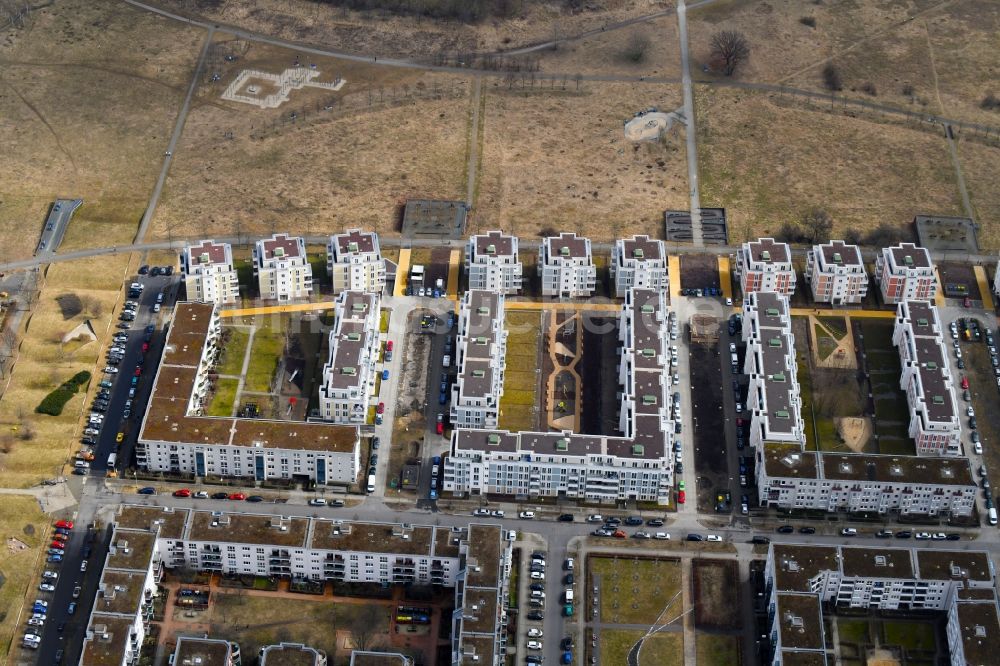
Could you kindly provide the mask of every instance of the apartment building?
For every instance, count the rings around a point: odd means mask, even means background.
[[[778,242],[771,238],[761,238],[756,241],[744,243],[737,253],[736,274],[745,297],[756,291],[775,292],[788,296],[794,293],[796,286],[796,275],[792,262],[791,250],[787,243]]]
[[[181,270],[184,277],[187,300],[201,302],[215,303],[220,305],[237,302],[239,298],[239,285],[237,273],[233,261],[231,244],[219,243],[209,240],[203,240],[199,243],[185,248],[180,257]]]
[[[342,291],[336,299],[334,324],[329,336],[329,348],[328,359],[323,368],[323,380],[319,390],[319,405],[321,417],[329,422],[348,424],[364,424],[367,418],[368,406],[375,383],[377,362],[379,358],[380,300],[377,293],[366,293],[358,291]]]
[[[1000,617],[994,586],[995,573],[987,552],[929,549],[879,548],[785,544],[770,544],[764,573],[769,631],[769,650],[764,659],[765,664],[833,664],[838,659],[827,648],[828,641],[824,634],[824,613],[841,610],[856,615],[864,611],[899,613],[913,612],[922,616],[939,612],[947,617],[947,645],[952,666],[990,663],[1000,645]]]
[[[746,408],[750,413],[749,445],[757,448],[767,442],[794,443],[801,447],[805,447],[805,434],[795,352],[795,341],[792,329],[787,297],[779,293],[759,291],[747,293],[743,306],[744,320],[742,335],[746,348],[743,371],[749,378]]]
[[[458,370],[456,381],[452,386],[450,421],[454,427],[494,429],[498,426],[499,405],[503,390],[507,333],[504,327],[504,295],[497,293],[479,290],[471,290],[464,293],[460,306],[456,343],[456,363]]]
[[[597,271],[593,260],[590,238],[579,237],[574,233],[563,232],[558,236],[544,237],[539,247],[538,273],[541,278],[543,296],[561,298],[586,298],[592,296],[596,288]]]
[[[286,234],[276,234],[270,238],[257,240],[253,252],[253,273],[258,282],[261,299],[284,301],[309,298],[312,293],[312,271],[306,252],[303,237],[291,237]]]
[[[915,440],[917,456],[962,455],[960,416],[954,382],[950,370],[948,351],[944,341],[943,331],[937,308],[930,301],[907,301],[898,303],[892,343],[898,348],[902,370],[899,387],[905,392],[910,409],[909,436]]]
[[[413,666],[413,660],[409,657],[400,653],[375,650],[353,650],[351,654],[351,660],[349,666]]]
[[[668,504],[671,491],[673,467],[671,456],[673,440],[670,413],[667,334],[667,314],[664,292],[656,290],[630,290],[623,308],[621,334],[623,346],[618,375],[622,383],[621,436],[597,436],[576,434],[570,431],[544,433],[456,428],[452,433],[450,455],[446,457],[443,484],[444,491],[470,495],[494,494],[521,498],[558,497],[610,504],[628,499]]]
[[[966,458],[892,455],[822,453],[803,451],[798,444],[769,444],[754,449],[754,468],[761,505],[786,509],[811,509],[832,512],[895,514],[902,516],[963,517],[972,515],[978,491],[969,462]]]
[[[241,656],[239,644],[221,639],[189,637],[178,637],[170,666],[241,666]]]
[[[876,259],[876,277],[883,301],[888,304],[897,304],[905,300],[935,300],[937,293],[937,283],[934,264],[928,251],[911,243],[903,243],[899,245],[883,249]]]
[[[260,649],[259,656],[259,666],[327,666],[328,660],[325,651],[306,646],[300,643],[281,642],[280,644],[266,646]]]
[[[90,618],[81,666],[135,665],[151,613],[151,604],[161,572],[177,568],[225,574],[290,577],[379,585],[407,584],[455,587],[456,611],[451,615],[453,664],[501,664],[506,650],[506,609],[511,560],[511,541],[500,525],[471,524],[460,528],[420,525],[359,522],[301,517],[216,512],[141,506],[121,506],[116,517],[112,545],[95,609]],[[302,645],[285,643],[261,650],[261,663],[309,663],[322,666],[327,655]],[[145,583],[126,581],[118,575],[125,564]],[[114,592],[115,608],[105,608],[104,595]]]
[[[348,485],[356,482],[360,469],[358,426],[248,418],[203,416],[210,397],[210,376],[220,353],[219,340],[221,329],[215,304],[181,302],[176,304],[150,397],[140,428],[136,450],[137,466],[147,471],[245,478],[249,480],[292,479],[312,480],[321,485]]]
[[[518,257],[518,238],[498,231],[491,231],[485,234],[471,236],[467,244],[465,255],[465,267],[469,283],[469,289],[495,292],[508,295],[519,293],[522,287],[523,267]]]
[[[637,235],[630,238],[617,240],[612,251],[611,276],[614,282],[616,296],[623,299],[630,289],[651,290],[669,290],[668,269],[668,261],[663,241],[649,238],[645,235]]]
[[[355,291],[380,293],[386,285],[386,271],[385,262],[381,254],[379,241],[377,233],[362,231],[358,229],[350,229],[341,234],[332,235],[327,246],[327,268],[332,280],[334,295],[346,291]]]
[[[811,289],[812,297],[815,302],[830,303],[834,305],[859,304],[863,301],[867,294],[869,280],[860,251],[859,247],[840,240],[833,240],[827,243],[815,245],[807,255],[807,264],[804,276]]]

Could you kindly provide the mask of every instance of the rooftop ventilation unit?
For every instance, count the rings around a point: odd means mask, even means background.
[[[496,246],[493,244],[488,244],[485,249],[486,254],[495,254],[496,252]]]
[[[875,565],[879,567],[883,567],[887,566],[887,559],[885,555],[876,555],[874,559]]]
[[[922,327],[926,327],[929,323],[927,319],[925,318],[919,318],[917,321],[917,325]]]
[[[559,250],[559,254],[562,256],[569,256],[570,254],[570,248],[566,246],[562,246]]]
[[[489,313],[489,308],[485,306],[479,306],[477,309],[477,314],[482,315],[488,315]]]
[[[783,345],[780,337],[769,338],[769,346],[773,348],[779,348]]]
[[[637,259],[643,259],[644,257],[644,250],[641,248],[635,248],[633,251],[633,257]]]
[[[360,334],[356,333],[349,333],[347,336],[348,341],[357,342],[361,340]]]
[[[641,353],[644,357],[651,358],[655,356],[655,350],[650,348],[644,348]]]
[[[839,264],[843,263],[842,257],[840,253],[834,253],[833,256],[833,262]]]
[[[632,451],[633,455],[640,456],[644,455],[644,445],[640,444],[632,444]]]
[[[278,247],[274,249],[273,255],[276,257],[283,257],[285,254],[285,249],[282,247]]]
[[[641,307],[641,312],[646,314],[650,314],[654,312],[654,307],[650,304],[643,304]]]
[[[556,442],[556,450],[563,452],[568,451],[569,443],[569,438],[559,438]]]
[[[777,308],[766,308],[766,313],[768,316],[775,317],[779,316],[780,312]]]
[[[911,255],[905,255],[904,258],[904,263],[907,267],[911,267],[915,264]]]
[[[357,372],[356,368],[352,366],[348,366],[341,369],[341,375],[356,376]]]
[[[354,242],[349,242],[348,245],[348,252],[356,253],[359,249],[358,243]]]
[[[501,437],[497,434],[490,434],[487,439],[488,445],[499,445]]]
[[[772,374],[771,378],[773,381],[780,382],[784,382],[786,381],[786,377],[784,373],[777,373],[773,375]]]
[[[642,396],[642,401],[643,405],[652,405],[656,404],[657,400],[655,395],[651,394],[646,394]]]
[[[776,418],[781,419],[786,419],[786,420],[790,418],[790,413],[785,410],[777,410],[774,414]]]
[[[940,395],[933,395],[932,400],[933,404],[938,405],[943,405],[944,403],[944,397]]]
[[[199,261],[200,259],[200,263],[205,264],[210,263],[210,257],[209,253],[205,252],[200,255]]]
[[[473,374],[472,372],[473,377],[480,378],[485,377],[485,372],[486,371],[477,369],[478,370],[473,370]]]
[[[765,250],[761,252],[761,258],[763,261],[768,262],[771,260],[771,256],[769,250]]]

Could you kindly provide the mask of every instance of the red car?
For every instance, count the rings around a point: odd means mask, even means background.
[[[135,376],[141,376],[142,372],[142,368],[137,366],[134,372]]]
[[[142,352],[144,353],[148,351],[149,349],[149,343],[145,342],[142,345]]]
[[[383,402],[381,402],[377,405],[376,412],[379,414],[383,414],[385,409],[385,406]]]
[[[677,500],[678,504],[684,504],[686,501],[686,491],[682,490],[679,490],[677,496]]]
[[[961,388],[964,389],[968,389],[969,387],[969,382],[967,378],[968,377],[963,376],[961,380]]]
[[[52,535],[52,538],[56,541],[58,541],[63,542],[68,540],[68,536],[64,534],[59,533]]]
[[[436,423],[436,433],[439,435],[443,435],[444,428],[444,424],[440,421]]]
[[[74,527],[74,522],[65,520],[61,520],[54,523],[54,527],[58,528],[62,528],[72,530]]]
[[[188,489],[181,489],[174,491],[173,496],[180,498],[187,498],[191,496],[191,491]]]
[[[612,536],[615,538],[621,539],[625,539],[627,535],[624,531],[619,529],[614,532]]]
[[[393,341],[389,339],[386,343],[385,347],[386,351],[390,351],[389,352],[393,351]]]
[[[246,499],[246,495],[242,493],[234,493],[229,495],[228,499],[236,501],[242,501]]]
[[[66,546],[67,545],[63,543],[58,541],[54,541],[50,544],[50,548],[60,549],[61,550],[65,549]]]

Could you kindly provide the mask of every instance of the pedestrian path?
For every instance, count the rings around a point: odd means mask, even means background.
[[[248,316],[253,316],[294,312],[303,312],[329,310],[335,309],[335,301],[324,301],[320,302],[301,303],[269,306],[264,306],[223,310],[218,311],[220,316],[226,318],[234,318]]]
[[[411,252],[410,248],[400,248],[393,294],[395,296],[401,296],[405,295],[406,286],[411,257]]]
[[[617,312],[621,310],[622,305],[614,303],[601,303],[585,302],[573,303],[561,302],[519,301],[507,301],[504,306],[506,310],[538,311],[543,310],[554,310],[563,311],[567,310],[590,311],[608,311]]]
[[[680,288],[681,278],[679,256],[675,255],[668,255],[668,280],[670,287],[670,297],[672,303],[680,294]]]
[[[456,249],[450,250],[449,263],[449,268],[446,288],[447,298],[458,298],[458,288],[461,256],[461,252]]]
[[[731,264],[728,256],[718,256],[719,278],[723,298],[732,298]]]
[[[896,312],[889,310],[856,310],[834,309],[796,308],[791,308],[791,316],[810,316],[864,318],[889,319],[895,318]]]
[[[980,299],[982,300],[984,309],[990,309],[993,303],[992,296],[992,291],[990,287],[984,267],[978,265],[973,267],[980,293]]]

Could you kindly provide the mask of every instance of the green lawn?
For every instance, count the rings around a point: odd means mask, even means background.
[[[286,319],[282,317],[263,317],[259,319],[254,337],[252,350],[244,388],[249,391],[267,392],[271,390],[271,385],[279,359],[284,350],[285,340],[284,330],[286,323]]]
[[[913,442],[908,435],[909,409],[905,395],[899,387],[901,371],[898,353],[891,341],[893,322],[880,320],[864,320],[861,325],[865,349],[875,403],[875,432],[879,437],[879,452],[887,454],[914,454]]]
[[[733,666],[740,663],[738,642],[736,637],[728,635],[708,634],[697,632],[696,637],[697,665],[702,666]]]
[[[821,317],[817,319],[838,341],[843,339],[847,334],[847,324],[844,318],[838,317]]]
[[[219,378],[216,384],[216,390],[210,403],[207,409],[207,416],[227,417],[232,415],[232,408],[236,399],[236,394],[239,383],[239,379]]]
[[[865,620],[854,620],[838,619],[838,632],[840,641],[857,645],[868,643],[868,622]]]
[[[680,615],[682,611],[682,600],[679,594],[681,577],[679,561],[673,560],[636,560],[625,558],[591,557],[590,568],[595,584],[600,586],[600,615],[602,622],[629,624],[653,624],[666,607],[670,606],[662,619],[669,620]]]
[[[224,327],[224,335],[228,335],[228,339],[225,344],[221,362],[218,370],[219,374],[228,375],[241,375],[246,349],[249,339],[249,332],[246,328]]]
[[[386,309],[382,309],[380,312],[380,332],[387,333],[389,328],[390,311]]]
[[[935,627],[932,623],[892,621],[883,621],[884,640],[887,645],[898,645],[909,651],[936,651]]]
[[[639,666],[683,664],[683,635],[679,632],[660,632],[644,640],[638,656]],[[644,632],[631,630],[602,630],[599,638],[600,664],[627,665],[627,656],[632,646],[644,636]]]
[[[307,255],[309,263],[312,269],[312,277],[321,285],[326,286],[328,280],[327,257],[325,253],[311,254]]]
[[[505,325],[509,332],[505,370],[504,389],[500,404],[500,426],[512,430],[533,430],[537,428],[533,407],[539,404],[537,366],[537,352],[540,342],[540,316],[538,312],[511,311],[506,314]]]

